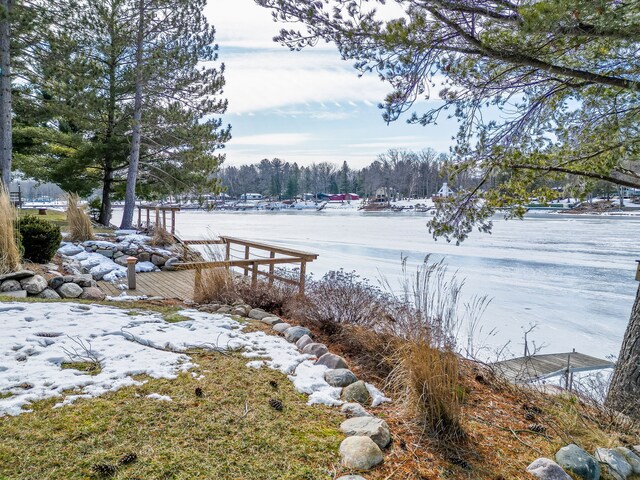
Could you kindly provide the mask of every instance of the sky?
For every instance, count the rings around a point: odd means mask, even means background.
[[[392,148],[418,150],[429,147],[447,153],[457,129],[454,122],[445,122],[441,125],[424,127],[406,124],[407,116],[389,125],[382,120],[382,112],[377,106],[390,90],[389,85],[381,82],[375,74],[359,77],[351,62],[341,60],[336,47],[323,45],[295,53],[272,41],[282,26],[272,21],[270,10],[259,6],[252,0],[208,0],[206,15],[217,31],[216,40],[220,48],[220,62],[225,64],[226,85],[224,93],[230,104],[223,121],[231,124],[233,139],[227,144],[225,165],[239,165],[258,162],[264,158],[277,158],[302,165],[326,161],[340,165],[344,160],[353,168],[363,167],[375,160],[377,156]]]

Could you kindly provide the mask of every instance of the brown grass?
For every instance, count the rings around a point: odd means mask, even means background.
[[[0,274],[7,273],[20,269],[20,254],[16,238],[16,234],[14,222],[17,218],[17,213],[10,200],[8,193],[4,187],[0,187]]]
[[[95,235],[90,217],[87,213],[85,208],[79,205],[80,199],[78,194],[69,194],[65,195],[68,203],[67,212],[67,219],[69,227],[69,231],[66,239],[73,242],[81,242],[93,239]]]
[[[200,275],[200,283],[196,282],[196,288],[194,294],[194,300],[198,303],[210,303],[215,302],[232,303],[238,299],[235,293],[233,274],[225,268],[203,269]]]
[[[156,225],[152,231],[151,239],[149,243],[154,246],[163,247],[174,245],[176,241],[175,237],[169,232],[165,229],[160,226]]]

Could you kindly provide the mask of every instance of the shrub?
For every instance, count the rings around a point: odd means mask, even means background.
[[[14,222],[17,216],[16,211],[11,202],[8,193],[5,188],[0,186],[0,274],[11,272],[20,269],[20,255]]]
[[[175,237],[165,229],[157,224],[152,231],[152,237],[149,243],[154,246],[163,247],[174,245],[176,241]]]
[[[17,223],[17,227],[20,233],[24,259],[36,263],[44,263],[48,262],[52,259],[60,245],[62,239],[60,227],[48,221],[32,215],[30,215],[20,219]]]
[[[66,195],[68,205],[67,210],[67,219],[69,226],[69,233],[67,237],[68,240],[74,242],[81,242],[93,239],[94,235],[93,227],[90,219],[84,208],[79,205],[80,199],[77,194],[68,194]]]

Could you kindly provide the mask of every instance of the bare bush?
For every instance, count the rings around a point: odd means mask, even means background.
[[[66,195],[68,205],[67,208],[67,219],[69,227],[69,232],[66,238],[70,241],[75,242],[81,242],[93,239],[95,236],[91,220],[84,207],[80,206],[80,199],[78,195],[70,193]]]
[[[10,197],[5,187],[0,186],[0,274],[12,272],[21,268],[20,257],[20,253],[17,240],[17,233],[15,229],[15,222],[17,218],[17,213],[10,200]]]

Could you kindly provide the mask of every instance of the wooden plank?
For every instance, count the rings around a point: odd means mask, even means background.
[[[289,263],[295,264],[300,263],[305,260],[294,257],[281,258],[256,259],[223,261],[205,262],[176,263],[172,266],[177,270],[188,270],[238,267],[249,270],[251,266],[255,263],[259,265],[290,264]]]
[[[221,236],[220,238],[227,242],[234,243],[241,245],[277,253],[299,257],[306,258],[310,261],[317,259],[318,255],[312,253],[266,244],[259,242],[255,242],[250,240],[246,240],[233,237]]]

